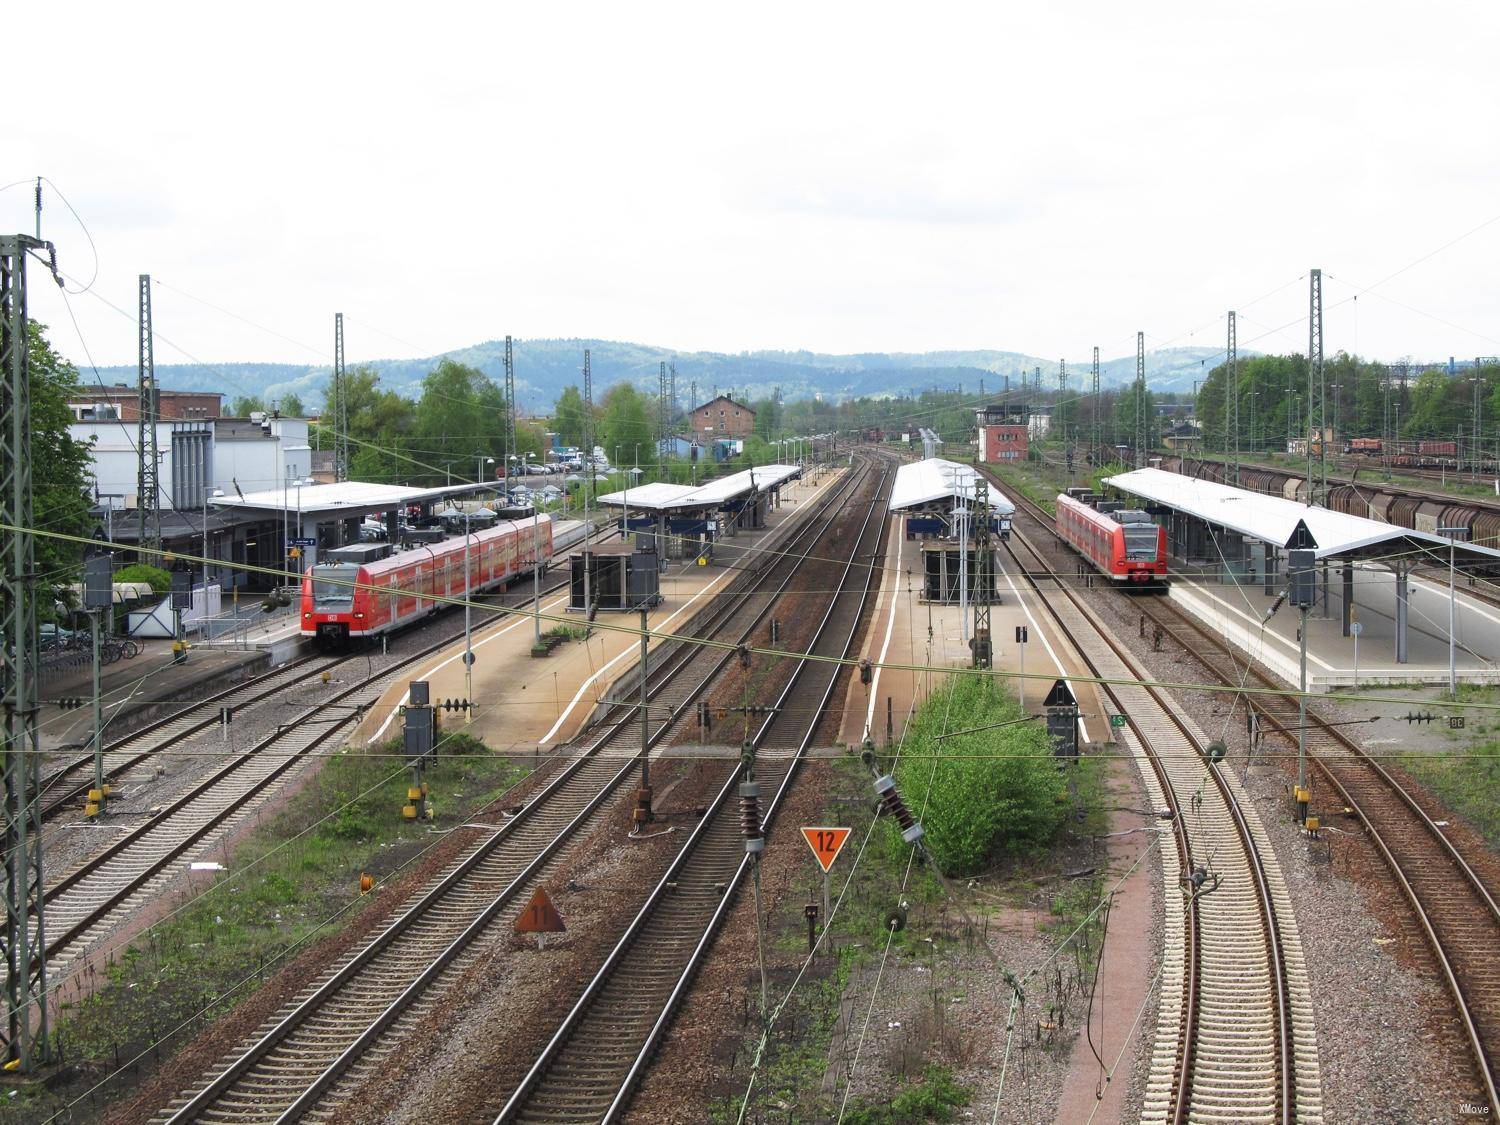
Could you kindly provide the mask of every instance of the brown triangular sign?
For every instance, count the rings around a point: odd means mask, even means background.
[[[522,912],[515,925],[516,933],[550,933],[565,932],[565,926],[561,917],[544,888],[539,886]]]

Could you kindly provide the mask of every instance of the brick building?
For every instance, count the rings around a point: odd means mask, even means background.
[[[1029,410],[1024,406],[1008,404],[992,405],[976,410],[980,462],[987,463],[1022,460],[1028,458],[1030,427]]]
[[[84,383],[80,394],[69,404],[76,421],[115,419],[134,422],[139,420],[137,387],[127,384],[117,384],[108,387],[90,386]],[[216,419],[222,416],[222,393],[158,390],[159,416],[163,421]]]
[[[747,406],[735,402],[727,396],[720,395],[712,400],[693,409],[690,414],[689,424],[693,435],[699,438],[737,437],[748,437],[753,431],[756,412]]]

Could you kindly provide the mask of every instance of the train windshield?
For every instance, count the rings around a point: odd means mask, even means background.
[[[343,607],[353,605],[354,587],[359,568],[351,565],[321,565],[311,568],[314,602],[315,606]]]
[[[1157,558],[1158,530],[1155,524],[1128,524],[1124,527],[1126,556],[1128,560],[1155,562]]]

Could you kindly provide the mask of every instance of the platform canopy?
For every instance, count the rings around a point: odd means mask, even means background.
[[[1103,484],[1160,506],[1176,510],[1204,522],[1280,548],[1293,547],[1300,524],[1310,536],[1316,558],[1422,561],[1447,564],[1449,538],[1358,516],[1149,467],[1105,478]],[[1500,567],[1500,551],[1459,542],[1454,550],[1457,563],[1466,566]]]
[[[989,507],[996,516],[1012,515],[1015,507],[995,489],[989,486],[973,467],[939,458],[929,458],[902,466],[898,469],[890,506],[892,512],[931,509],[945,512],[951,509],[956,498],[975,499],[977,482],[980,496],[987,490]]]
[[[643,511],[671,512],[675,511],[712,510],[755,493],[775,488],[801,475],[801,466],[781,464],[769,464],[741,471],[697,486],[662,483],[651,483],[603,495],[598,498],[600,505]]]
[[[410,504],[422,503],[479,491],[492,491],[500,487],[499,482],[486,482],[428,488],[421,488],[348,481],[335,483],[290,484],[285,487],[237,495],[233,493],[211,498],[209,503],[216,508],[269,513],[291,512],[318,518],[336,518],[387,511]]]

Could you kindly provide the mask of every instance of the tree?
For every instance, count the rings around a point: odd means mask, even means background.
[[[654,443],[652,426],[642,396],[629,383],[619,383],[610,388],[604,399],[600,433],[600,443],[611,463],[617,465],[634,464],[638,448],[645,450],[649,461],[654,459]]]
[[[296,393],[289,393],[279,398],[278,409],[282,416],[292,418],[306,418],[306,412],[304,403]]]
[[[587,409],[581,394],[576,386],[567,386],[559,398],[554,411],[554,426],[562,441],[566,445],[581,447],[585,439],[585,425],[587,418]]]
[[[28,425],[32,454],[33,517],[36,527],[61,534],[88,536],[94,529],[89,497],[92,457],[89,444],[71,438],[69,427],[74,418],[68,402],[81,394],[76,368],[50,348],[43,326],[33,322],[28,325],[28,354],[31,414]],[[75,581],[82,555],[81,544],[37,536],[34,544],[36,572],[53,590],[61,590]],[[44,616],[51,610],[51,598],[41,602]]]
[[[235,398],[231,405],[230,416],[237,418],[247,418],[252,413],[266,411],[264,400],[258,396],[241,395]]]

